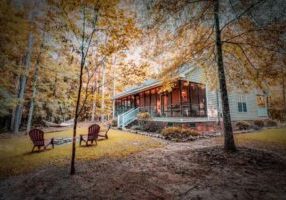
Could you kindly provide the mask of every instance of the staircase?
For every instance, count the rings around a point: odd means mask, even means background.
[[[118,114],[117,121],[117,127],[119,128],[123,128],[137,119],[137,115],[139,112],[139,108],[134,108],[132,109],[131,109],[126,112],[119,115]]]

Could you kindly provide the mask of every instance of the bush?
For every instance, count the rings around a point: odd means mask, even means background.
[[[264,121],[262,120],[255,120],[254,123],[254,125],[260,128],[264,127]]]
[[[236,123],[236,127],[240,130],[247,130],[251,128],[251,124],[249,122],[245,121],[240,121]]]
[[[113,127],[117,127],[117,120],[113,119],[115,120],[112,120],[111,125]]]
[[[135,130],[141,130],[141,127],[138,125],[133,125],[133,127],[132,125],[130,129]]]
[[[141,124],[141,126],[142,130],[148,132],[159,132],[164,128],[164,124],[159,122],[150,121],[146,121],[144,122],[139,123]]]
[[[267,120],[266,122],[266,126],[269,127],[277,126],[278,125],[276,121],[272,120]]]
[[[284,109],[270,109],[269,111],[270,117],[274,120],[282,121],[286,121],[286,110]]]
[[[147,112],[141,112],[137,114],[137,119],[140,120],[146,120],[151,118],[150,114]]]
[[[162,130],[161,133],[166,139],[184,139],[189,137],[190,136],[197,136],[200,134],[194,130],[189,128],[175,127],[167,127]]]

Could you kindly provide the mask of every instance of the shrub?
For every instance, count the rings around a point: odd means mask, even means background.
[[[264,127],[264,121],[262,120],[255,120],[254,123],[254,125],[260,128]]]
[[[167,127],[162,130],[161,133],[166,139],[181,139],[188,138],[190,136],[197,136],[200,134],[194,130],[189,128],[175,127]]]
[[[266,122],[266,126],[269,127],[277,126],[277,122],[273,120],[267,120]]]
[[[149,121],[145,121],[145,123],[141,123],[142,129],[143,130],[149,132],[159,132],[164,128],[164,124],[159,122]]]
[[[112,120],[111,125],[112,127],[116,127],[117,125],[117,120],[113,119],[115,120]]]
[[[151,118],[150,114],[147,112],[141,112],[137,114],[137,119],[142,120],[146,120]]]
[[[286,110],[284,109],[270,109],[269,111],[270,117],[274,120],[282,121],[286,121]]]
[[[132,125],[130,129],[135,130],[141,130],[141,127],[138,125],[133,125],[133,127]]]
[[[247,130],[251,128],[251,124],[249,122],[245,121],[240,121],[236,123],[236,127],[240,130]]]

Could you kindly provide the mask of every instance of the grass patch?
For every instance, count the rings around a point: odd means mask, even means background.
[[[32,143],[27,135],[0,135],[0,177],[5,177],[33,171],[35,169],[51,165],[56,165],[58,166],[67,164],[70,162],[71,154],[71,143],[57,146],[57,144],[54,149],[39,153],[30,153],[32,148]],[[109,130],[109,139],[105,140],[99,141],[97,146],[85,147],[79,147],[78,142],[77,145],[76,160],[84,160],[97,159],[103,157],[122,157],[134,153],[142,151],[149,148],[161,147],[163,144],[158,141],[146,136],[131,134],[126,132],[114,130]],[[72,137],[72,129],[70,129],[65,131],[48,133],[45,134],[45,138],[53,138]],[[77,135],[86,133],[88,128],[78,128]]]
[[[286,128],[281,128],[283,129],[267,129],[252,133],[243,134],[239,134],[235,136],[236,139],[238,143],[240,143],[246,141],[253,141],[267,143],[273,143],[285,146],[286,149]]]

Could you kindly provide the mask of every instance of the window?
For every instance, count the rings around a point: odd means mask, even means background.
[[[246,97],[244,95],[240,95],[238,98],[238,112],[247,112],[247,110]]]
[[[265,108],[267,103],[266,104],[266,100],[265,96],[261,95],[257,95],[257,99],[256,97],[257,101],[257,106],[260,108]]]

